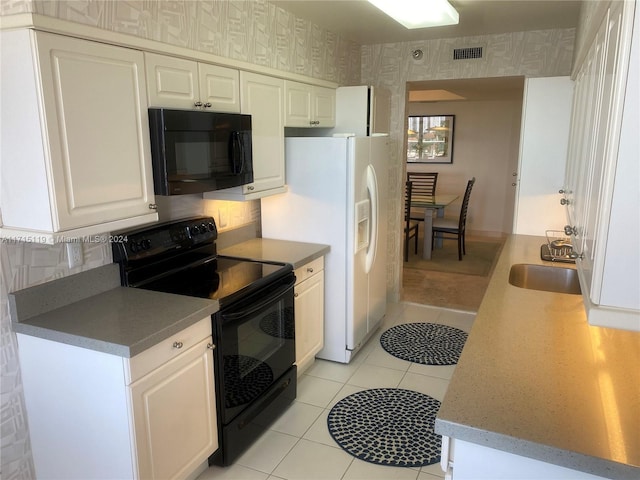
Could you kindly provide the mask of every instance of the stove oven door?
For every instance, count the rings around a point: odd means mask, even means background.
[[[295,361],[295,344],[293,290],[295,278],[292,274],[253,294],[228,306],[222,306],[221,310],[213,317],[214,329],[217,333],[216,367],[218,376],[219,394],[219,407],[222,423],[227,424],[243,411],[257,401],[291,368]]]

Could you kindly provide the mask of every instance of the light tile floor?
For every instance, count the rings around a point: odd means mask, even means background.
[[[438,464],[417,468],[401,468],[376,465],[359,460],[342,450],[329,434],[326,426],[329,410],[341,399],[355,392],[370,388],[387,387],[405,388],[423,393],[442,401],[455,366],[425,366],[397,359],[384,351],[379,342],[380,335],[390,326],[412,322],[427,322],[449,325],[469,332],[476,314],[407,303],[389,304],[383,325],[348,365],[318,359],[299,379],[297,398],[289,408],[232,466],[224,468],[213,466],[200,475],[197,480],[360,480],[436,480],[445,477]]]

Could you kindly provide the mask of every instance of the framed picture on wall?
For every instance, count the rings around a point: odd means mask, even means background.
[[[408,121],[407,144],[407,163],[448,164],[453,163],[453,149],[454,125],[455,115],[429,115],[427,116],[409,116]]]

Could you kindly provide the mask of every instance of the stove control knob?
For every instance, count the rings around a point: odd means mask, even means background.
[[[208,229],[211,233],[212,232],[215,230],[215,226],[213,222],[209,222],[208,225]]]
[[[192,236],[197,235],[200,233],[199,228],[197,225],[190,227],[190,232]]]
[[[146,239],[140,242],[140,247],[144,250],[148,250],[150,249],[152,244],[151,241],[152,240]]]
[[[138,246],[137,242],[131,242],[130,244],[130,248],[131,252],[136,253],[138,250]]]
[[[204,223],[203,222],[200,226],[200,231],[202,234],[207,233],[208,229],[206,224]]]

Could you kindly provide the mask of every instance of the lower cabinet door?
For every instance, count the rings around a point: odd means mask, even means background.
[[[218,440],[213,372],[213,352],[209,347],[211,339],[207,338],[173,359],[132,384],[130,388],[138,463],[138,479],[180,479],[188,476],[218,448]]]
[[[320,271],[296,285],[294,294],[296,351],[296,361],[299,376],[313,363],[315,356],[322,348],[324,344],[324,271]]]

